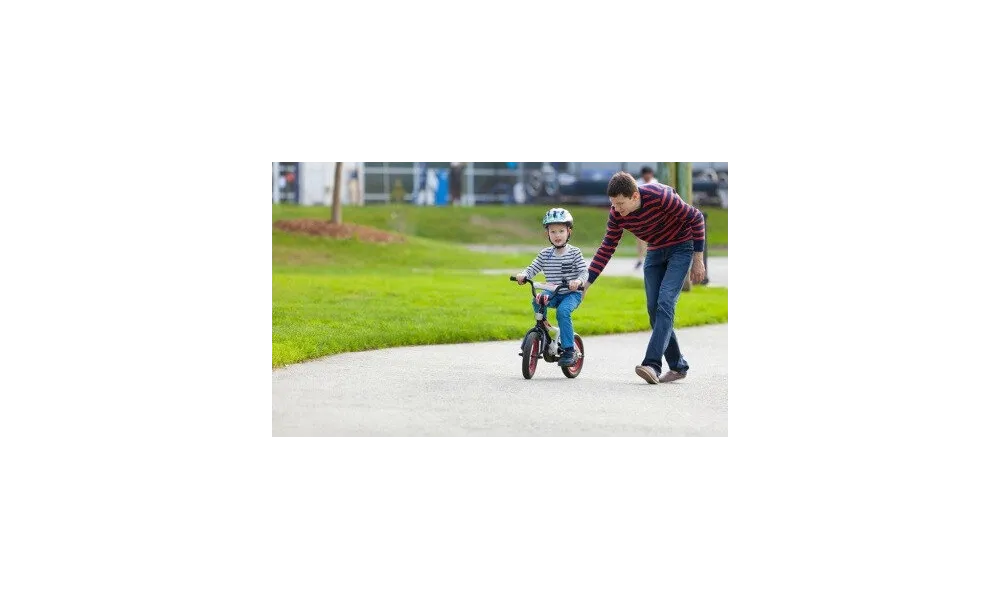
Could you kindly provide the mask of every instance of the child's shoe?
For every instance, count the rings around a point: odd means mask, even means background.
[[[568,367],[574,365],[576,361],[575,354],[575,350],[572,348],[565,349],[558,362],[559,366],[564,366]]]

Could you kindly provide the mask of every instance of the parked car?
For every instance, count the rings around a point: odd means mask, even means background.
[[[692,200],[695,204],[727,207],[728,175],[726,171],[719,172],[712,168],[692,169]]]

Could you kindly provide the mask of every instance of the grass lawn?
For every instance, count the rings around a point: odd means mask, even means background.
[[[354,239],[340,240],[272,230],[272,268],[275,272],[291,270],[343,274],[345,269],[357,269],[362,271],[369,266],[377,266],[380,271],[397,271],[412,272],[412,268],[429,269],[454,269],[478,271],[482,269],[499,268],[510,268],[516,272],[529,264],[537,253],[489,253],[470,251],[461,246],[437,241],[408,237],[405,243],[382,244],[366,243]]]
[[[489,205],[470,207],[441,206],[427,207],[402,204],[396,205],[346,206],[342,208],[344,221],[418,237],[459,244],[518,245],[545,245],[546,241],[540,223],[546,207],[542,205]],[[570,208],[575,220],[573,244],[595,250],[603,239],[609,208],[580,206]],[[726,248],[728,243],[728,211],[708,206],[704,211],[708,214],[707,241],[710,249]],[[330,219],[330,208],[319,206],[274,205],[272,212],[273,220],[299,218]],[[619,246],[624,253],[635,254],[635,239],[627,232]]]
[[[507,281],[507,277],[454,272],[409,273],[375,271],[348,275],[293,273],[273,275],[272,341],[272,367],[335,353],[397,346],[516,339],[534,324],[528,289]],[[642,282],[639,278],[601,278],[574,314],[574,330],[583,335],[640,331],[649,329]],[[682,295],[677,309],[677,327],[727,321],[728,314],[728,291],[724,288],[698,288]]]
[[[532,323],[529,293],[502,275],[481,275],[480,269],[509,269],[513,272],[527,265],[535,254],[505,254],[472,252],[453,244],[413,237],[400,244],[374,244],[272,231],[272,367],[276,367],[334,353],[406,345],[513,339],[520,338]],[[648,330],[642,280],[634,278],[602,277],[574,316],[576,330],[582,335]],[[677,326],[725,322],[728,317],[728,294],[724,288],[698,288],[680,297]]]

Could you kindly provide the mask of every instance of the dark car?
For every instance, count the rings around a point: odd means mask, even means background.
[[[709,168],[692,170],[692,201],[699,205],[727,206],[728,180],[728,172]]]
[[[602,206],[608,205],[607,188],[609,179],[620,169],[610,165],[606,168],[581,168],[574,174],[562,177],[558,192],[562,204],[592,205]]]

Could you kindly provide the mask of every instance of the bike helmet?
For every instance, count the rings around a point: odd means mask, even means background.
[[[566,224],[568,228],[573,228],[573,218],[570,212],[562,208],[552,208],[545,215],[542,222],[544,228],[551,224],[559,223]]]
[[[547,230],[549,225],[554,224],[565,224],[569,230],[566,242],[556,248],[562,248],[566,246],[572,234],[573,222],[573,218],[570,212],[562,208],[554,208],[547,211],[542,221],[543,227]]]

